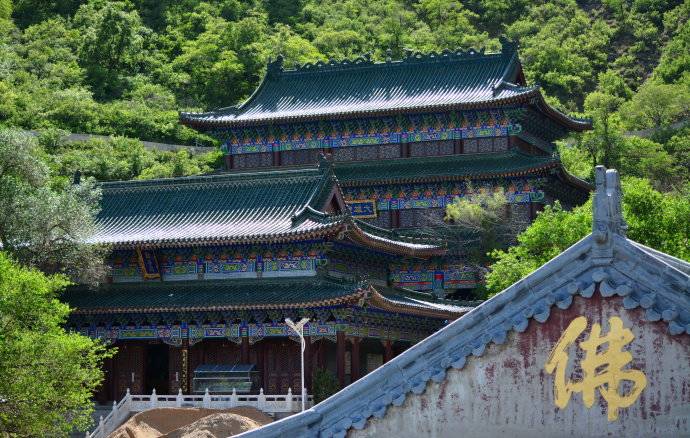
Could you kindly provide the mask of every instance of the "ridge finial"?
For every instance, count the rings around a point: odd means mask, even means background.
[[[593,201],[593,217],[592,232],[597,242],[603,244],[609,242],[611,234],[618,234],[622,236],[626,235],[627,225],[622,214],[622,193],[619,174],[617,170],[613,169],[606,169],[604,166],[600,165],[595,167],[595,184],[596,188]]]
[[[501,45],[501,53],[505,54],[509,54],[514,52],[517,51],[519,45],[517,41],[512,41],[508,39],[505,35],[501,35],[499,38],[499,42]]]
[[[267,72],[270,73],[278,73],[283,71],[283,66],[284,58],[282,54],[280,54],[276,57],[275,61],[269,61],[267,68]]]

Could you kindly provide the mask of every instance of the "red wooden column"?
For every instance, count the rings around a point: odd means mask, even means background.
[[[261,387],[266,391],[268,387],[268,375],[269,369],[268,360],[268,349],[273,348],[271,344],[267,344],[268,341],[262,340],[260,345],[261,349],[258,355],[259,368],[262,373],[262,382]]]
[[[354,382],[360,378],[360,344],[361,338],[357,337],[353,337],[352,340],[351,363],[351,381]]]
[[[386,363],[390,361],[393,357],[392,344],[390,339],[386,339],[384,343],[384,357],[383,362]]]
[[[112,357],[111,360],[112,367],[111,368],[112,371],[109,377],[110,381],[110,394],[113,400],[119,400],[118,385],[118,374],[119,372],[118,367],[118,363],[115,357]]]
[[[346,343],[345,334],[343,331],[338,331],[336,335],[337,343],[336,361],[337,365],[337,375],[340,388],[343,388],[345,385],[345,352],[346,348],[345,341]]]
[[[192,394],[191,382],[192,377],[189,372],[190,368],[189,347],[189,339],[182,339],[181,356],[181,361],[180,384],[183,394]]]
[[[311,344],[311,340],[310,336],[304,336],[305,344],[304,360],[305,362],[305,387],[307,388],[307,392],[310,393],[312,386],[311,387],[312,377],[313,361]]]
[[[244,364],[248,364],[249,362],[249,340],[248,336],[242,336],[241,339],[241,363]]]

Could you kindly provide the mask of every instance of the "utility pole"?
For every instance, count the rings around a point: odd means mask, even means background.
[[[305,386],[304,365],[304,355],[306,346],[304,336],[304,327],[306,323],[311,319],[307,318],[302,318],[299,322],[295,323],[289,318],[285,318],[285,322],[292,330],[296,332],[300,339],[301,347],[301,355],[300,353],[301,361],[301,410],[304,411],[305,409],[306,390]]]

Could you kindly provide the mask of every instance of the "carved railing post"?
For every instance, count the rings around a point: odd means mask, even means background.
[[[130,390],[128,387],[126,390],[125,398],[125,402],[123,403],[123,407],[126,407],[127,412],[131,411],[131,395]]]
[[[104,419],[102,415],[99,418],[99,424],[98,429],[99,431],[98,438],[104,438],[106,437],[105,432],[105,428]]]
[[[233,408],[237,406],[237,401],[238,403],[236,390],[233,386],[233,388],[230,400],[230,408]]]
[[[261,388],[257,400],[257,409],[264,411],[265,407],[265,403],[266,397],[265,397],[263,388]]]
[[[211,397],[208,388],[206,388],[205,391],[203,398],[202,405],[203,408],[207,408],[207,409],[211,407]]]
[[[287,394],[285,403],[285,407],[288,412],[292,412],[293,396],[291,388],[289,388]]]
[[[182,390],[183,389],[179,388],[178,393],[176,397],[176,407],[182,407],[183,401],[183,397]]]
[[[157,396],[155,388],[154,388],[151,395],[149,407],[151,409],[153,409],[157,407]]]

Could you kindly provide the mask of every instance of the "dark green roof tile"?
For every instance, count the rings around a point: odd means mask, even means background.
[[[504,41],[501,52],[487,54],[473,50],[424,54],[410,53],[404,60],[373,62],[366,57],[340,62],[308,64],[293,70],[283,70],[281,58],[269,65],[263,81],[247,101],[239,105],[202,113],[180,112],[180,122],[199,129],[211,129],[218,127],[245,126],[299,121],[364,117],[375,115],[428,112],[500,106],[529,103],[534,104],[550,117],[571,129],[582,130],[591,128],[591,121],[571,118],[549,106],[545,101],[537,86],[525,86],[516,44]]]
[[[466,154],[422,158],[336,163],[334,169],[340,183],[345,186],[395,182],[436,181],[450,179],[479,178],[514,176],[532,173],[543,169],[560,168],[560,162],[557,157],[547,156],[533,156],[512,150],[504,153]]]
[[[323,277],[304,277],[284,279],[167,281],[151,281],[143,283],[119,283],[102,285],[95,291],[82,286],[70,287],[63,295],[62,299],[75,309],[75,313],[122,313],[126,312],[219,310],[299,307],[305,305],[331,305],[357,298],[360,293],[356,284]]]
[[[205,176],[108,183],[102,184],[103,194],[100,211],[96,219],[97,230],[89,242],[122,246],[146,245],[161,246],[279,242],[294,241],[326,237],[335,234],[344,228],[348,228],[348,235],[365,245],[387,253],[421,256],[437,255],[446,251],[438,243],[425,239],[395,239],[383,230],[362,230],[346,211],[341,214],[329,214],[321,210],[334,192],[336,182],[330,166],[325,163],[318,168],[311,168],[219,174]]]
[[[293,236],[328,228],[336,218],[325,215],[299,215],[308,207],[320,209],[326,185],[330,192],[333,182],[327,172],[315,168],[311,169],[227,174],[196,177],[110,183],[102,184],[103,196],[100,212],[97,217],[97,233],[92,237],[91,242],[121,245],[141,243],[162,244],[176,242],[251,241],[267,237]]]
[[[514,85],[521,66],[514,45],[508,44],[501,53],[487,54],[474,51],[445,52],[427,55],[412,54],[403,60],[376,63],[364,58],[338,63],[307,65],[294,70],[283,70],[281,61],[270,64],[265,78],[253,95],[243,104],[206,113],[181,113],[181,122],[193,125],[230,125],[271,122],[334,116],[364,115],[383,111],[426,110],[452,107],[458,104],[480,105],[490,103],[508,102],[517,97],[538,94],[537,88]]]

